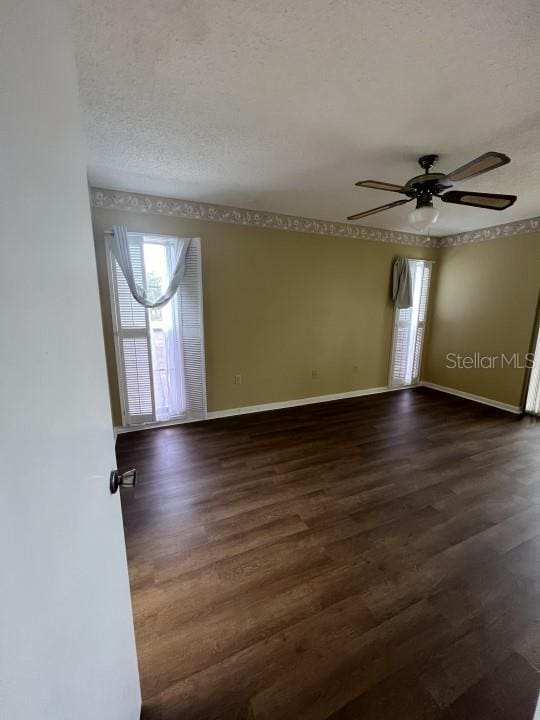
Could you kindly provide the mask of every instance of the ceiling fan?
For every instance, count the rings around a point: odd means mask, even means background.
[[[439,210],[433,207],[433,197],[439,197],[443,202],[495,210],[503,210],[513,205],[516,199],[514,195],[472,192],[449,189],[457,182],[486,173],[510,162],[510,158],[504,154],[496,152],[488,152],[447,174],[430,172],[440,156],[433,154],[421,156],[418,161],[425,173],[408,180],[404,185],[400,185],[372,180],[360,181],[355,184],[358,186],[400,193],[408,197],[403,199],[349,216],[347,220],[356,220],[416,200],[416,209],[409,214],[409,221],[418,229],[425,229],[436,221],[439,215]]]

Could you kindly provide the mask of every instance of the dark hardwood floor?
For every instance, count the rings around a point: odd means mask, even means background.
[[[538,699],[540,660],[540,423],[425,389],[419,389],[121,435],[117,445],[120,470],[137,467],[140,482],[133,496],[124,490],[122,498],[144,705],[142,718],[157,720],[283,720],[532,720]]]

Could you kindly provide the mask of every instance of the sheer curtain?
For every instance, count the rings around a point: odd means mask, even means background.
[[[126,226],[120,225],[114,227],[109,241],[112,254],[116,259],[122,271],[135,300],[145,307],[150,308],[156,308],[165,305],[176,292],[184,275],[186,264],[186,256],[190,239],[178,239],[173,260],[173,266],[168,287],[158,299],[152,302],[148,297],[146,290],[135,281],[134,273],[130,251],[130,245]]]

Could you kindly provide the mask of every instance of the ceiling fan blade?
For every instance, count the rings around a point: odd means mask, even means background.
[[[503,210],[513,205],[517,198],[513,195],[482,193],[459,191],[450,191],[439,197],[444,202],[496,210]]]
[[[449,173],[441,180],[450,180],[452,183],[462,181],[475,176],[488,172],[497,168],[510,162],[510,158],[506,155],[501,153],[491,151],[484,154]]]
[[[415,198],[408,198],[401,200],[397,201],[362,212],[356,214],[348,217],[347,220],[354,220],[374,214],[406,203],[410,202]]]
[[[402,193],[407,193],[411,192],[411,188],[408,188],[404,186],[388,183],[380,181],[370,180],[366,180],[355,183],[356,186],[365,187],[382,190],[395,192]]]

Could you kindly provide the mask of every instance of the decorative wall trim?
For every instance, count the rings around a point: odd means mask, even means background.
[[[535,217],[524,220],[516,221],[449,236],[432,239],[434,247],[448,247],[466,244],[473,244],[502,237],[508,237],[536,232],[540,232],[540,217]]]
[[[521,407],[497,401],[490,398],[469,393],[455,389],[425,381],[421,381],[420,385],[437,391],[452,395],[482,404],[491,406],[501,410],[516,414],[522,414],[523,410]]]
[[[477,243],[501,237],[508,237],[540,231],[540,216],[449,236],[432,238],[417,234],[295,216],[192,201],[142,194],[96,188],[89,188],[92,207],[171,216],[207,221],[315,234],[333,237],[342,237],[411,246],[440,248]]]
[[[413,246],[432,247],[432,241],[427,236],[337,222],[326,221],[295,216],[184,200],[95,188],[90,189],[92,207],[171,216],[200,220],[258,227],[270,229],[308,233],[336,237],[342,237]]]

